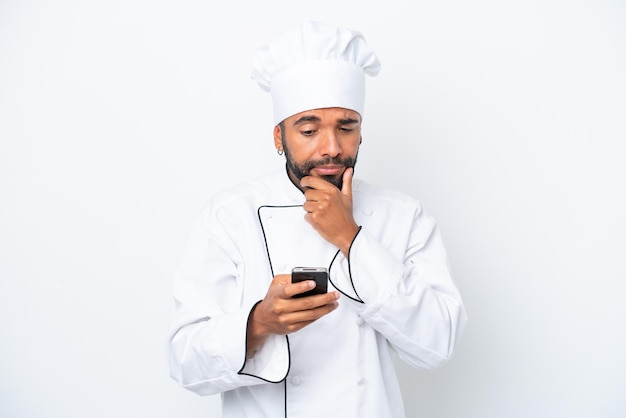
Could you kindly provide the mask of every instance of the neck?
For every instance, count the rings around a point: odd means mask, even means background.
[[[287,175],[292,184],[299,190],[303,193],[304,193],[304,188],[300,185],[300,181],[287,166],[285,167]]]

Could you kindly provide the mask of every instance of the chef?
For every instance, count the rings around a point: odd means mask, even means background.
[[[411,366],[424,369],[436,368],[451,359],[467,318],[461,298],[452,278],[437,224],[412,197],[352,178],[359,148],[365,97],[365,75],[376,76],[381,64],[360,32],[307,20],[257,51],[252,76],[272,97],[274,121],[274,146],[286,159],[285,168],[222,192],[210,199],[195,222],[174,283],[175,308],[168,341],[170,375],[185,388],[201,395],[221,394],[223,417],[404,417],[404,408],[392,360],[392,351]],[[294,299],[314,286],[313,280],[291,283],[291,271],[296,266],[325,267],[328,271],[328,292]]]

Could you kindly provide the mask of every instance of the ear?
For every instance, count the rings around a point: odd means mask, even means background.
[[[280,125],[276,125],[273,130],[274,142],[275,148],[278,150],[283,150],[283,148],[281,136],[281,130]]]

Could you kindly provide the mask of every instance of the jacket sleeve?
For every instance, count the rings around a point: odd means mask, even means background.
[[[239,387],[279,381],[286,375],[289,363],[287,342],[285,336],[275,336],[267,340],[252,358],[246,359],[246,334],[248,317],[256,302],[245,303],[243,296],[243,283],[244,263],[235,247],[229,244],[228,236],[214,213],[208,208],[195,222],[174,281],[174,301],[173,314],[167,341],[167,352],[171,377],[184,387],[201,395],[219,393]]]
[[[466,313],[459,292],[452,279],[446,254],[439,231],[433,218],[426,215],[419,206],[414,212],[412,222],[409,218],[405,224],[412,224],[409,233],[389,234],[396,237],[385,242],[370,234],[366,225],[359,231],[352,244],[347,259],[340,252],[331,265],[330,276],[334,286],[349,297],[349,302],[364,320],[387,339],[402,359],[415,367],[426,369],[439,367],[451,358],[467,320]]]

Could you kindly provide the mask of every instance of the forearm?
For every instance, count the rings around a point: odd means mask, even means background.
[[[242,310],[213,318],[197,319],[186,324],[173,327],[168,343],[170,374],[181,385],[199,394],[206,395],[220,392],[241,386],[255,383],[247,377],[237,375],[245,360],[245,328],[247,312]],[[191,316],[183,315],[189,320]]]
[[[428,236],[414,245],[410,245],[406,251],[392,250],[382,245],[365,230],[360,231],[352,245],[348,260],[339,255],[331,267],[331,278],[339,289],[350,296],[352,305],[366,322],[387,338],[405,360],[419,368],[434,368],[448,360],[453,352],[466,320],[465,311],[460,297],[450,275],[444,250],[434,225]]]
[[[246,358],[249,359],[253,356],[267,339],[269,334],[259,322],[257,317],[258,315],[256,308],[260,302],[259,302],[253,306],[248,318],[246,332]]]

